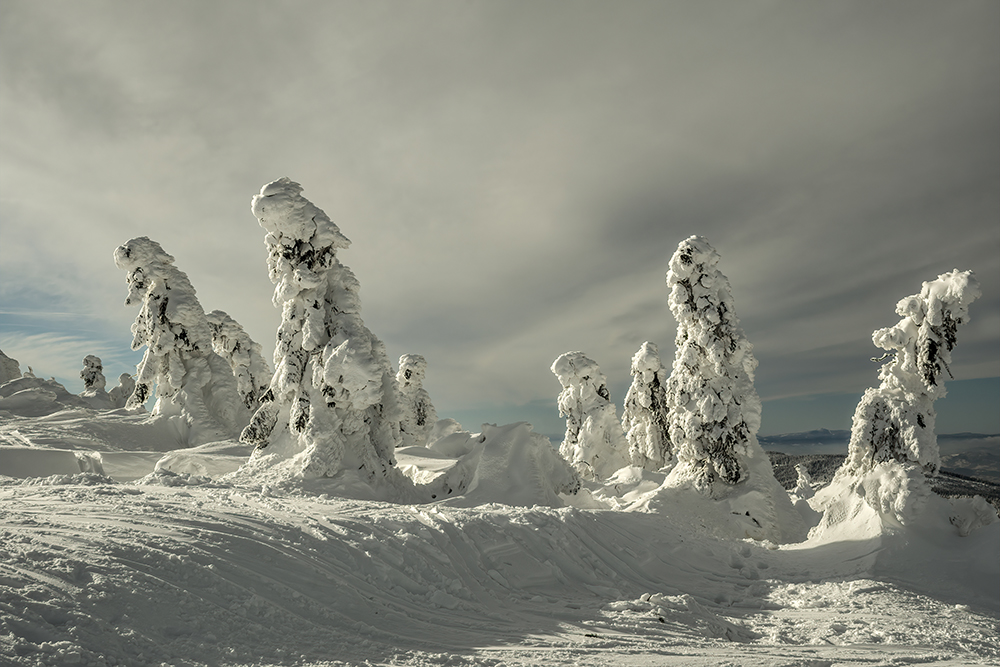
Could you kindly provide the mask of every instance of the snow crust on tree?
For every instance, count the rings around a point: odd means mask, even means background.
[[[285,177],[264,186],[252,201],[252,211],[266,232],[269,275],[275,286],[273,304],[282,310],[274,357],[275,373],[260,406],[241,436],[241,441],[256,447],[248,465],[258,469],[280,464],[288,475],[305,478],[332,477],[345,470],[360,470],[369,482],[397,476],[393,451],[400,443],[399,426],[400,418],[395,379],[382,342],[364,325],[360,315],[359,283],[353,273],[337,259],[337,252],[351,244],[326,214],[300,194],[303,187]]]
[[[553,362],[551,369],[563,387],[557,399],[560,415],[566,418],[567,425],[564,439],[560,447],[560,454],[572,464],[582,478],[589,480],[604,480],[628,463],[628,446],[608,390],[606,377],[601,371],[597,363],[580,352],[566,352]]]
[[[124,373],[119,376],[119,384],[108,392],[109,398],[113,408],[124,408],[135,389],[136,383],[133,377],[129,373]]]
[[[677,321],[676,352],[666,391],[670,439],[679,462],[673,478],[690,480],[697,489],[709,494],[727,493],[723,487],[737,484],[747,478],[747,458],[763,455],[755,437],[760,425],[761,404],[753,384],[757,362],[736,315],[729,281],[718,269],[720,256],[704,237],[693,236],[681,242],[670,260],[666,282],[670,289],[669,308]]]
[[[399,359],[399,369],[395,377],[399,394],[399,402],[401,413],[400,426],[401,446],[424,445],[437,421],[437,413],[431,401],[429,393],[423,388],[422,383],[426,373],[427,363],[422,355],[404,354]]]
[[[626,395],[622,420],[622,427],[629,445],[629,457],[632,465],[651,470],[658,470],[672,465],[676,462],[669,434],[669,415],[665,390],[667,383],[668,375],[661,362],[656,344],[648,341],[643,343],[632,359],[631,370],[633,381]]]
[[[0,385],[10,381],[22,377],[18,361],[9,357],[0,350]]]
[[[131,328],[133,335],[132,350],[147,348],[137,370],[136,386],[125,406],[132,409],[142,406],[155,390],[156,400],[151,416],[152,420],[168,420],[178,427],[178,436],[189,445],[235,436],[246,422],[248,414],[237,392],[236,381],[228,364],[213,351],[210,328],[204,311],[186,274],[174,267],[174,258],[163,250],[160,244],[146,237],[137,237],[118,247],[114,253],[115,265],[125,271],[129,292],[125,305],[139,305],[139,313]]]
[[[930,480],[940,469],[940,454],[934,429],[936,414],[932,403],[946,394],[943,375],[948,369],[959,326],[967,322],[969,305],[982,293],[971,271],[953,270],[923,284],[920,293],[901,299],[896,306],[896,312],[902,318],[896,325],[873,332],[873,343],[888,353],[878,360],[889,358],[879,372],[880,387],[867,389],[854,414],[847,458],[831,484],[843,494],[861,497],[891,525],[904,525],[918,520],[932,496]],[[826,510],[820,529],[827,530],[840,519],[844,498],[835,498],[822,508]],[[957,513],[954,523],[963,525],[966,532],[982,524],[982,517],[967,520],[960,517],[981,514],[974,508],[967,507]]]
[[[261,345],[255,342],[240,324],[222,310],[215,310],[207,314],[207,318],[211,332],[213,350],[228,362],[236,379],[238,391],[247,409],[254,411],[260,406],[261,398],[268,388],[272,377],[270,366],[263,357]]]
[[[95,409],[110,409],[113,405],[106,388],[106,380],[103,374],[103,366],[100,358],[94,355],[87,355],[83,361],[83,369],[79,375],[84,383],[84,390],[79,396]]]

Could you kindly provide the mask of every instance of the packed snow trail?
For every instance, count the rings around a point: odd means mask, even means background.
[[[837,664],[872,664],[873,657],[940,664],[986,664],[997,659],[997,610],[976,610],[927,597],[909,588],[871,579],[884,543],[879,537],[779,550],[748,541],[722,541],[670,515],[488,505],[467,509],[430,505],[417,506],[300,496],[273,497],[234,487],[107,484],[107,478],[83,474],[16,483],[8,478],[0,490],[0,660],[12,665],[81,664],[108,665],[266,665],[319,664],[482,665],[576,664],[597,665],[710,664],[728,660],[742,665],[809,664],[808,660],[836,660]]]

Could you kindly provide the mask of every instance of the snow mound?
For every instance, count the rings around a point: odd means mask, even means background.
[[[68,392],[64,386],[57,381],[25,376],[16,378],[0,385],[0,411],[23,417],[42,417],[67,409],[90,408],[89,403],[82,398]]]

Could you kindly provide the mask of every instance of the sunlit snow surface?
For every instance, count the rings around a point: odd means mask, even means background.
[[[299,493],[266,486],[264,491],[226,485],[221,478],[245,461],[246,447],[230,441],[173,453],[170,432],[142,425],[140,415],[69,410],[38,418],[0,418],[0,475],[19,469],[19,478],[0,477],[0,665],[299,665],[366,664],[431,665],[797,665],[996,664],[1000,657],[1000,522],[963,537],[935,526],[890,529],[865,507],[801,544],[780,545],[721,537],[699,517],[661,503],[656,512],[513,506],[494,502],[474,506],[394,504]],[[422,459],[415,447],[403,458],[411,473],[432,476],[448,462],[446,450]],[[617,480],[637,494],[656,481],[622,475]],[[483,502],[500,491],[495,477]]]

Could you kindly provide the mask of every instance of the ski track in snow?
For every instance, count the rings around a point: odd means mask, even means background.
[[[863,541],[841,543],[821,554],[804,549],[769,549],[752,541],[730,542],[681,531],[665,515],[495,505],[466,509],[293,496],[273,497],[237,488],[102,484],[96,475],[23,482],[8,479],[0,489],[0,619],[0,663],[15,665],[284,665],[364,664],[435,665],[818,665],[997,664],[997,613],[949,604],[868,576],[878,545]]]

